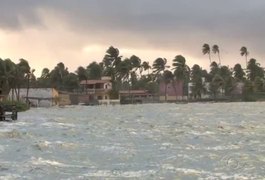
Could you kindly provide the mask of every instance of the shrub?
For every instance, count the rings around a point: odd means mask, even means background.
[[[0,105],[16,105],[17,111],[20,112],[25,111],[29,109],[29,105],[24,102],[18,101],[12,101],[14,102],[6,100],[1,102],[0,101]]]

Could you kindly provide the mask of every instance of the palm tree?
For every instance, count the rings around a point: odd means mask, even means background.
[[[87,88],[88,74],[87,70],[83,67],[81,66],[79,66],[76,71],[77,76],[79,80],[79,82],[83,81],[84,79],[86,82],[86,84],[83,88],[82,86],[82,91],[86,90],[85,91],[87,95]]]
[[[241,47],[240,51],[240,55],[243,56],[245,56],[246,60],[246,67],[247,69],[248,62],[248,58],[247,58],[249,54],[249,53],[246,47],[244,46],[242,47]]]
[[[103,69],[100,64],[97,63],[97,62],[93,62],[91,63],[87,66],[86,71],[88,74],[88,79],[101,79]]]
[[[204,44],[202,48],[202,51],[203,55],[208,54],[210,63],[211,65],[211,50],[209,44]]]
[[[16,66],[10,59],[6,59],[4,60],[0,59],[0,88],[3,94],[7,94],[12,87],[17,82],[14,80],[15,76],[15,70]]]
[[[248,78],[250,81],[254,81],[256,77],[264,78],[264,71],[262,67],[261,68],[259,63],[257,63],[256,59],[253,59],[253,58],[249,60],[247,68],[247,74]]]
[[[221,65],[220,52],[218,45],[213,45],[212,50],[213,53],[218,55],[219,63],[219,65]]]
[[[175,75],[177,80],[183,81],[183,97],[185,93],[187,96],[187,89],[189,88],[187,88],[189,80],[190,69],[188,65],[186,63],[186,58],[181,55],[177,55],[173,60],[173,65],[174,75]]]
[[[222,87],[222,91],[227,95],[229,95],[232,89],[234,80],[232,76],[232,72],[228,66],[221,66],[219,70],[219,73],[222,78],[223,78],[224,82],[223,86]]]
[[[210,74],[212,77],[218,73],[219,72],[219,68],[217,63],[214,61],[213,61],[210,66]]]
[[[221,88],[225,87],[224,86],[224,80],[219,74],[215,74],[210,84],[210,89],[213,94],[214,98],[215,99],[216,99],[218,92],[220,89]]]
[[[167,67],[168,69],[169,67],[170,66],[166,66],[167,62],[167,59],[163,58],[157,58],[153,63],[153,72],[155,73],[156,79],[160,74],[160,73],[165,71]]]
[[[167,102],[167,88],[168,84],[172,81],[174,76],[173,75],[171,71],[167,70],[165,70],[163,74],[163,77],[165,85],[165,95],[164,93],[165,97],[165,102]]]
[[[192,94],[195,99],[200,98],[201,98],[202,93],[206,90],[205,89],[204,87],[202,77],[203,79],[203,71],[201,67],[199,65],[195,64],[192,68],[191,72],[191,76],[192,88],[191,87]]]
[[[142,68],[145,72],[147,69],[148,72],[148,76],[149,74],[149,69],[151,69],[151,65],[150,67],[149,62],[144,61],[141,66],[142,67],[141,70]]]
[[[245,74],[245,73],[240,64],[236,64],[233,69],[234,74],[234,78],[239,81],[243,81]]]
[[[135,72],[139,69],[140,69],[141,65],[141,59],[138,57],[134,55],[133,54],[130,58],[131,63]]]
[[[61,61],[60,64],[59,62],[51,72],[50,75],[50,79],[53,87],[59,89],[64,90],[64,79],[69,73],[67,66],[66,68],[65,66]]]
[[[41,75],[41,79],[42,78],[46,79],[49,78],[50,74],[50,70],[47,68],[43,68]]]
[[[103,59],[104,66],[107,67],[111,66],[114,67],[120,63],[121,62],[121,58],[122,58],[119,54],[119,49],[117,48],[113,48],[115,47],[111,46],[107,49],[106,54]]]
[[[35,69],[30,70],[29,73],[28,71],[26,75],[27,81],[27,87],[26,98],[26,102],[29,103],[28,95],[29,95],[30,81],[34,79],[35,79],[34,73],[35,71]]]
[[[23,82],[25,79],[26,77],[26,80],[28,75],[31,71],[30,72],[30,67],[27,60],[23,59],[18,60],[21,61],[17,64],[16,68],[17,66],[16,80],[18,81],[17,86],[17,99],[19,102],[20,91],[20,87]],[[28,103],[28,98],[26,99],[27,101]],[[28,89],[27,90],[28,92]]]
[[[118,74],[117,74],[119,77],[123,82],[125,81],[129,82],[130,75],[133,68],[132,61],[129,59],[127,58],[122,61],[121,62],[117,68],[117,70]]]
[[[173,66],[174,74],[175,74],[177,79],[180,80],[184,80],[188,78],[189,76],[190,69],[188,65],[186,63],[186,58],[181,55],[176,56],[173,60]]]

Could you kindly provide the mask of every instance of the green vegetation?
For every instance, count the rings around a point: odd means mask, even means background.
[[[5,101],[0,102],[0,105],[15,105],[17,109],[18,112],[22,112],[28,110],[29,108],[28,104],[24,103],[26,102],[16,101],[11,102],[13,101],[9,101],[5,100]]]
[[[148,61],[142,61],[138,56],[134,55],[128,58],[124,57],[119,53],[119,49],[111,46],[107,50],[101,62],[93,62],[87,65],[78,67],[75,72],[69,72],[63,62],[58,63],[53,69],[43,68],[41,76],[37,79],[34,75],[34,69],[30,68],[28,61],[21,59],[17,65],[9,59],[4,60],[0,59],[0,93],[5,95],[12,89],[12,94],[16,94],[19,98],[19,88],[26,88],[35,87],[49,88],[51,87],[63,91],[73,92],[79,88],[80,81],[84,81],[92,79],[99,79],[103,76],[110,76],[113,84],[113,89],[110,93],[112,99],[118,98],[118,90],[131,90],[144,89],[148,90],[152,93],[158,93],[159,82],[172,83],[170,82],[182,81],[184,85],[183,90],[184,96],[188,95],[188,86],[191,82],[192,84],[190,97],[194,100],[201,100],[203,94],[208,93],[211,99],[229,97],[233,96],[233,91],[237,84],[241,83],[245,84],[241,98],[246,101],[264,99],[262,94],[265,94],[265,87],[264,70],[254,58],[248,59],[250,53],[245,46],[239,49],[239,54],[243,56],[247,66],[244,70],[239,62],[232,68],[221,64],[220,51],[218,44],[211,46],[205,43],[202,47],[202,53],[208,56],[210,63],[210,70],[209,72],[197,64],[190,67],[187,65],[187,61],[185,57],[181,55],[177,55],[172,61],[172,67],[168,64],[168,60],[162,57],[156,58],[151,66]],[[218,64],[213,60],[212,54],[215,54]],[[14,99],[19,102],[20,98]]]

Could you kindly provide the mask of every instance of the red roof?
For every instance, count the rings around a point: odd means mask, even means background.
[[[79,83],[82,85],[86,85],[87,83],[87,85],[92,84],[102,84],[110,82],[109,80],[83,80]]]

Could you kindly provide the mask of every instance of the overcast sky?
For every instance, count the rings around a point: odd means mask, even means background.
[[[120,49],[121,56],[128,57],[134,54],[138,56],[144,61],[150,61],[151,65],[157,57],[166,57],[170,65],[174,56],[181,54],[186,57],[187,63],[191,66],[196,63],[206,68],[210,65],[208,58],[201,53],[203,43],[219,45],[223,64],[232,66],[239,61],[245,67],[245,60],[240,55],[240,48],[245,45],[250,53],[250,57],[256,58],[260,65],[265,66],[265,0],[154,0],[40,0],[1,0],[0,5],[0,58],[11,58],[15,63],[20,58],[28,59],[31,67],[37,69],[37,76],[44,67],[52,68],[62,61],[73,73],[79,65],[86,66],[93,61],[101,61],[107,48],[112,45]],[[212,56],[213,60],[217,60],[216,56]]]

